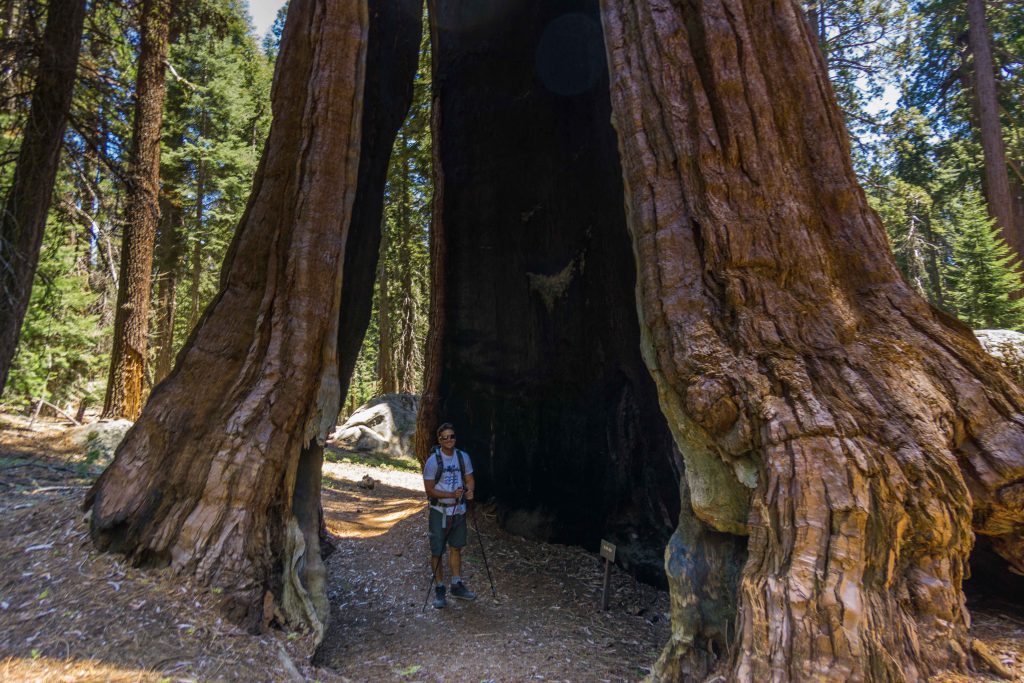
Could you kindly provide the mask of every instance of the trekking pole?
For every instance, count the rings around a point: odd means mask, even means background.
[[[490,571],[485,552],[481,534],[479,528],[479,523],[476,514],[476,506],[475,503],[472,507],[473,522],[481,549],[482,556],[492,592],[492,598],[496,598],[496,592],[492,576]]]
[[[446,529],[442,544],[442,552],[437,558],[437,564],[431,563],[431,582],[426,595],[421,611],[424,611],[429,601],[431,593],[436,583],[436,577],[437,571],[441,564],[450,534],[454,527],[453,519],[454,515],[448,516],[446,511],[442,511],[446,525]],[[460,503],[464,498],[464,493],[462,498],[460,498]],[[458,501],[455,506],[459,505]]]

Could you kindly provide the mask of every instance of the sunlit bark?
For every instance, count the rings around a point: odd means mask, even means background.
[[[602,0],[615,125],[619,135],[630,224],[637,259],[644,352],[684,460],[692,510],[712,529],[749,536],[736,602],[737,637],[723,664],[733,680],[920,680],[940,668],[967,668],[967,617],[961,588],[974,531],[1008,541],[1024,518],[1024,396],[961,325],[930,307],[905,284],[893,263],[879,219],[869,207],[851,168],[847,138],[822,59],[797,3],[787,0]],[[681,681],[708,653],[678,646],[659,662],[657,678]],[[674,602],[702,588],[673,581]],[[674,641],[685,641],[684,624],[676,619]]]

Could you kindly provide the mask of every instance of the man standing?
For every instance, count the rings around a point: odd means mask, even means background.
[[[447,605],[443,571],[441,559],[446,543],[449,548],[449,569],[451,577],[451,597],[473,601],[477,596],[465,586],[461,578],[461,550],[467,542],[466,501],[474,499],[475,480],[469,455],[455,448],[455,431],[451,423],[444,423],[437,430],[439,446],[435,446],[424,464],[424,486],[430,504],[428,516],[428,523],[432,565],[436,582],[434,608],[441,609]]]

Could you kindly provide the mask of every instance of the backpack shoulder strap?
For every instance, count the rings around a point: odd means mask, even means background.
[[[464,452],[460,450],[456,449],[456,453],[458,457],[458,461],[460,470],[460,474],[463,484],[465,484],[465,471]]]
[[[433,454],[436,460],[436,465],[437,467],[434,480],[435,484],[440,481],[443,475],[444,468],[443,463],[442,454],[440,449],[435,448]]]
[[[439,482],[443,474],[443,463],[440,451],[436,446],[429,456],[428,454],[428,459],[433,456],[436,460],[436,470],[434,480],[435,485]],[[427,498],[429,503],[433,505],[437,505],[440,499],[428,495]]]

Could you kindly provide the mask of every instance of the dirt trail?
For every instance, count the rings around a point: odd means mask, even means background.
[[[249,634],[222,618],[219,593],[164,571],[138,571],[114,555],[96,553],[87,536],[87,519],[78,508],[87,486],[100,469],[65,438],[63,425],[43,421],[28,429],[27,420],[0,415],[0,634],[0,680],[7,681],[460,681],[631,681],[643,677],[669,635],[667,594],[613,571],[611,611],[598,611],[602,567],[596,555],[577,548],[532,542],[504,533],[484,506],[476,512],[497,591],[492,598],[476,533],[471,530],[462,573],[479,598],[473,603],[452,602],[444,611],[423,606],[430,581],[420,474],[379,469],[348,463],[328,463],[324,472],[324,505],[328,528],[336,537],[336,551],[327,559],[333,619],[321,649],[314,655],[310,636],[273,630],[260,635]],[[1013,611],[975,610],[973,631],[1008,667],[1024,672],[1024,625]],[[944,677],[944,681],[990,680],[978,677]]]
[[[453,602],[446,610],[422,609],[430,580],[421,475],[348,463],[326,463],[323,482],[326,522],[336,540],[336,550],[327,560],[333,621],[315,660],[310,636],[273,630],[261,635],[248,634],[225,620],[219,610],[220,594],[165,571],[141,571],[114,555],[96,553],[88,539],[86,518],[78,507],[100,465],[85,461],[83,448],[70,445],[60,424],[44,421],[28,429],[27,420],[0,415],[0,625],[0,680],[7,681],[417,681],[636,680],[644,675],[668,636],[667,595],[615,570],[611,611],[597,610],[602,569],[598,557],[577,548],[542,544],[504,534],[484,507],[477,513],[498,596],[491,596],[476,534],[471,530],[462,574],[480,597],[474,603]],[[375,480],[372,489],[363,488],[365,475]]]
[[[333,464],[325,470],[325,512],[331,532],[339,537],[336,552],[327,561],[331,581],[332,623],[316,661],[354,680],[409,680],[506,681],[537,680],[600,681],[636,680],[646,673],[669,635],[667,594],[637,582],[620,571],[613,572],[611,610],[598,610],[603,569],[597,556],[577,548],[532,542],[501,531],[485,507],[475,513],[480,535],[472,525],[463,565],[465,581],[479,596],[475,602],[450,601],[446,610],[425,607],[430,581],[422,481],[418,473],[392,473],[370,491],[358,487],[355,476]],[[492,597],[481,551],[481,537],[498,596]]]

